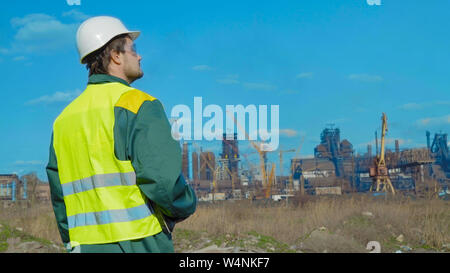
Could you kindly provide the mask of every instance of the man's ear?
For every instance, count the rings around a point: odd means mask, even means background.
[[[119,52],[115,50],[111,50],[110,57],[112,62],[113,62],[118,65],[120,65],[122,62],[121,55],[120,57],[120,52]]]

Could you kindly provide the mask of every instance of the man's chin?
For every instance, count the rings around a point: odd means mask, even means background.
[[[143,77],[144,75],[145,74],[141,71],[142,72],[132,75],[128,76],[128,77],[130,81],[130,83],[135,81]]]

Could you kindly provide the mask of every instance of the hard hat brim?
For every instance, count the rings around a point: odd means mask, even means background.
[[[133,41],[137,39],[140,35],[141,32],[139,31],[131,31],[127,32],[121,33],[115,36],[108,41],[105,45],[107,44],[116,37],[120,35],[126,34],[130,35],[130,37]],[[101,48],[99,48],[90,52],[83,57],[80,61],[81,64],[85,64],[86,62],[85,60],[87,56],[99,49]]]
[[[137,39],[140,35],[140,31],[131,31],[128,33],[133,41]]]

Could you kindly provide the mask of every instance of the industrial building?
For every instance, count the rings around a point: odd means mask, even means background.
[[[223,134],[222,147],[222,151],[217,158],[213,152],[208,151],[204,151],[200,148],[190,153],[188,143],[183,143],[182,170],[184,176],[194,188],[199,196],[207,199],[207,196],[215,191],[217,193],[224,193],[229,198],[236,195],[233,191],[234,188],[240,188],[240,178],[239,164],[240,158],[238,145],[237,134]],[[249,179],[244,179],[247,183]]]
[[[376,140],[376,152],[372,154],[372,145],[368,145],[366,154],[354,154],[352,144],[346,139],[340,141],[340,129],[326,128],[321,132],[321,143],[314,148],[314,158],[291,158],[291,164],[294,188],[299,189],[301,177],[306,192],[315,193],[314,189],[318,187],[331,187],[340,186],[343,192],[350,191],[364,192],[369,190],[373,184],[373,176],[370,172],[380,155],[377,138]],[[421,148],[400,150],[399,140],[395,140],[395,151],[386,149],[384,156],[389,177],[395,189],[415,192],[416,194],[438,188],[447,190],[450,183],[450,169],[447,134],[437,133],[431,143],[430,138],[430,133],[427,131],[427,148]]]
[[[431,156],[435,158],[436,164],[441,166],[445,172],[450,172],[450,154],[448,146],[447,135],[447,134],[440,133],[436,133],[433,140],[433,141],[430,147],[430,132],[428,131],[426,132],[427,140],[427,147],[429,150],[431,154]]]
[[[214,175],[216,163],[215,158],[215,156],[213,152],[201,152],[200,157],[200,171],[199,169],[200,175],[200,180],[205,180],[212,181]]]
[[[0,201],[6,201],[13,202],[25,200],[30,200],[33,198],[39,201],[50,201],[50,189],[48,183],[29,183],[27,180],[27,176],[22,180],[15,174],[0,174]]]
[[[335,168],[335,172],[336,176],[340,177],[344,177],[352,173],[351,162],[353,154],[353,145],[346,139],[340,142],[340,132],[339,128],[327,128],[322,131],[320,138],[321,138],[321,143],[315,147],[314,152],[315,158],[328,159],[334,164]]]
[[[231,180],[233,175],[238,176],[239,162],[239,153],[237,135],[236,133],[232,134],[225,134],[224,132],[222,143],[222,153],[220,154],[221,158],[220,162],[221,164],[220,173],[220,177],[224,180]]]
[[[238,145],[237,134],[223,134],[222,151],[217,157],[213,152],[205,152],[200,149],[191,152],[187,144],[183,144],[183,173],[194,188],[201,200],[215,200],[237,198],[266,198],[272,196],[292,195],[294,191],[306,194],[343,194],[351,192],[365,192],[373,189],[375,176],[374,170],[382,155],[386,174],[394,190],[414,193],[421,196],[426,191],[448,190],[450,183],[450,158],[448,149],[447,134],[436,133],[432,140],[430,131],[426,133],[427,139],[427,148],[401,149],[399,140],[395,140],[395,149],[391,150],[384,147],[384,133],[383,142],[379,141],[376,133],[375,147],[368,145],[367,150],[364,154],[355,153],[352,143],[347,139],[341,139],[341,132],[339,128],[327,127],[320,133],[320,142],[314,149],[314,158],[291,158],[289,176],[276,176],[268,183],[270,168],[278,164],[267,161],[267,152],[260,153],[260,164],[250,164],[247,170],[240,165],[241,156]],[[296,151],[292,149],[283,151],[276,151],[280,156],[280,165],[282,165],[282,153]],[[260,170],[264,165],[264,173]]]
[[[22,196],[23,196],[26,197],[26,189],[23,191],[22,183],[19,179],[19,177],[15,174],[0,174],[0,200],[9,200],[14,201]],[[25,196],[24,195],[22,192],[24,192],[25,192]]]

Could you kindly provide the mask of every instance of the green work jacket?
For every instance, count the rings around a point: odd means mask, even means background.
[[[83,245],[74,248],[70,246],[67,215],[58,170],[57,160],[53,144],[53,134],[51,140],[49,160],[46,169],[51,192],[51,199],[59,231],[63,242],[69,252],[79,252],[83,253],[96,252],[108,253],[115,252],[174,252],[173,243],[171,233],[176,223],[185,219],[195,212],[197,201],[194,190],[186,183],[181,171],[181,149],[178,142],[172,138],[170,125],[161,102],[157,100],[146,101],[137,109],[130,110],[125,107],[115,106],[114,111],[115,120],[114,127],[114,152],[118,160],[130,160],[136,174],[136,181],[140,190],[163,215],[165,220],[160,222],[164,230],[156,235],[140,239],[103,244]],[[88,84],[100,84],[116,82],[129,86],[127,82],[119,78],[104,74],[95,74],[90,76]]]

